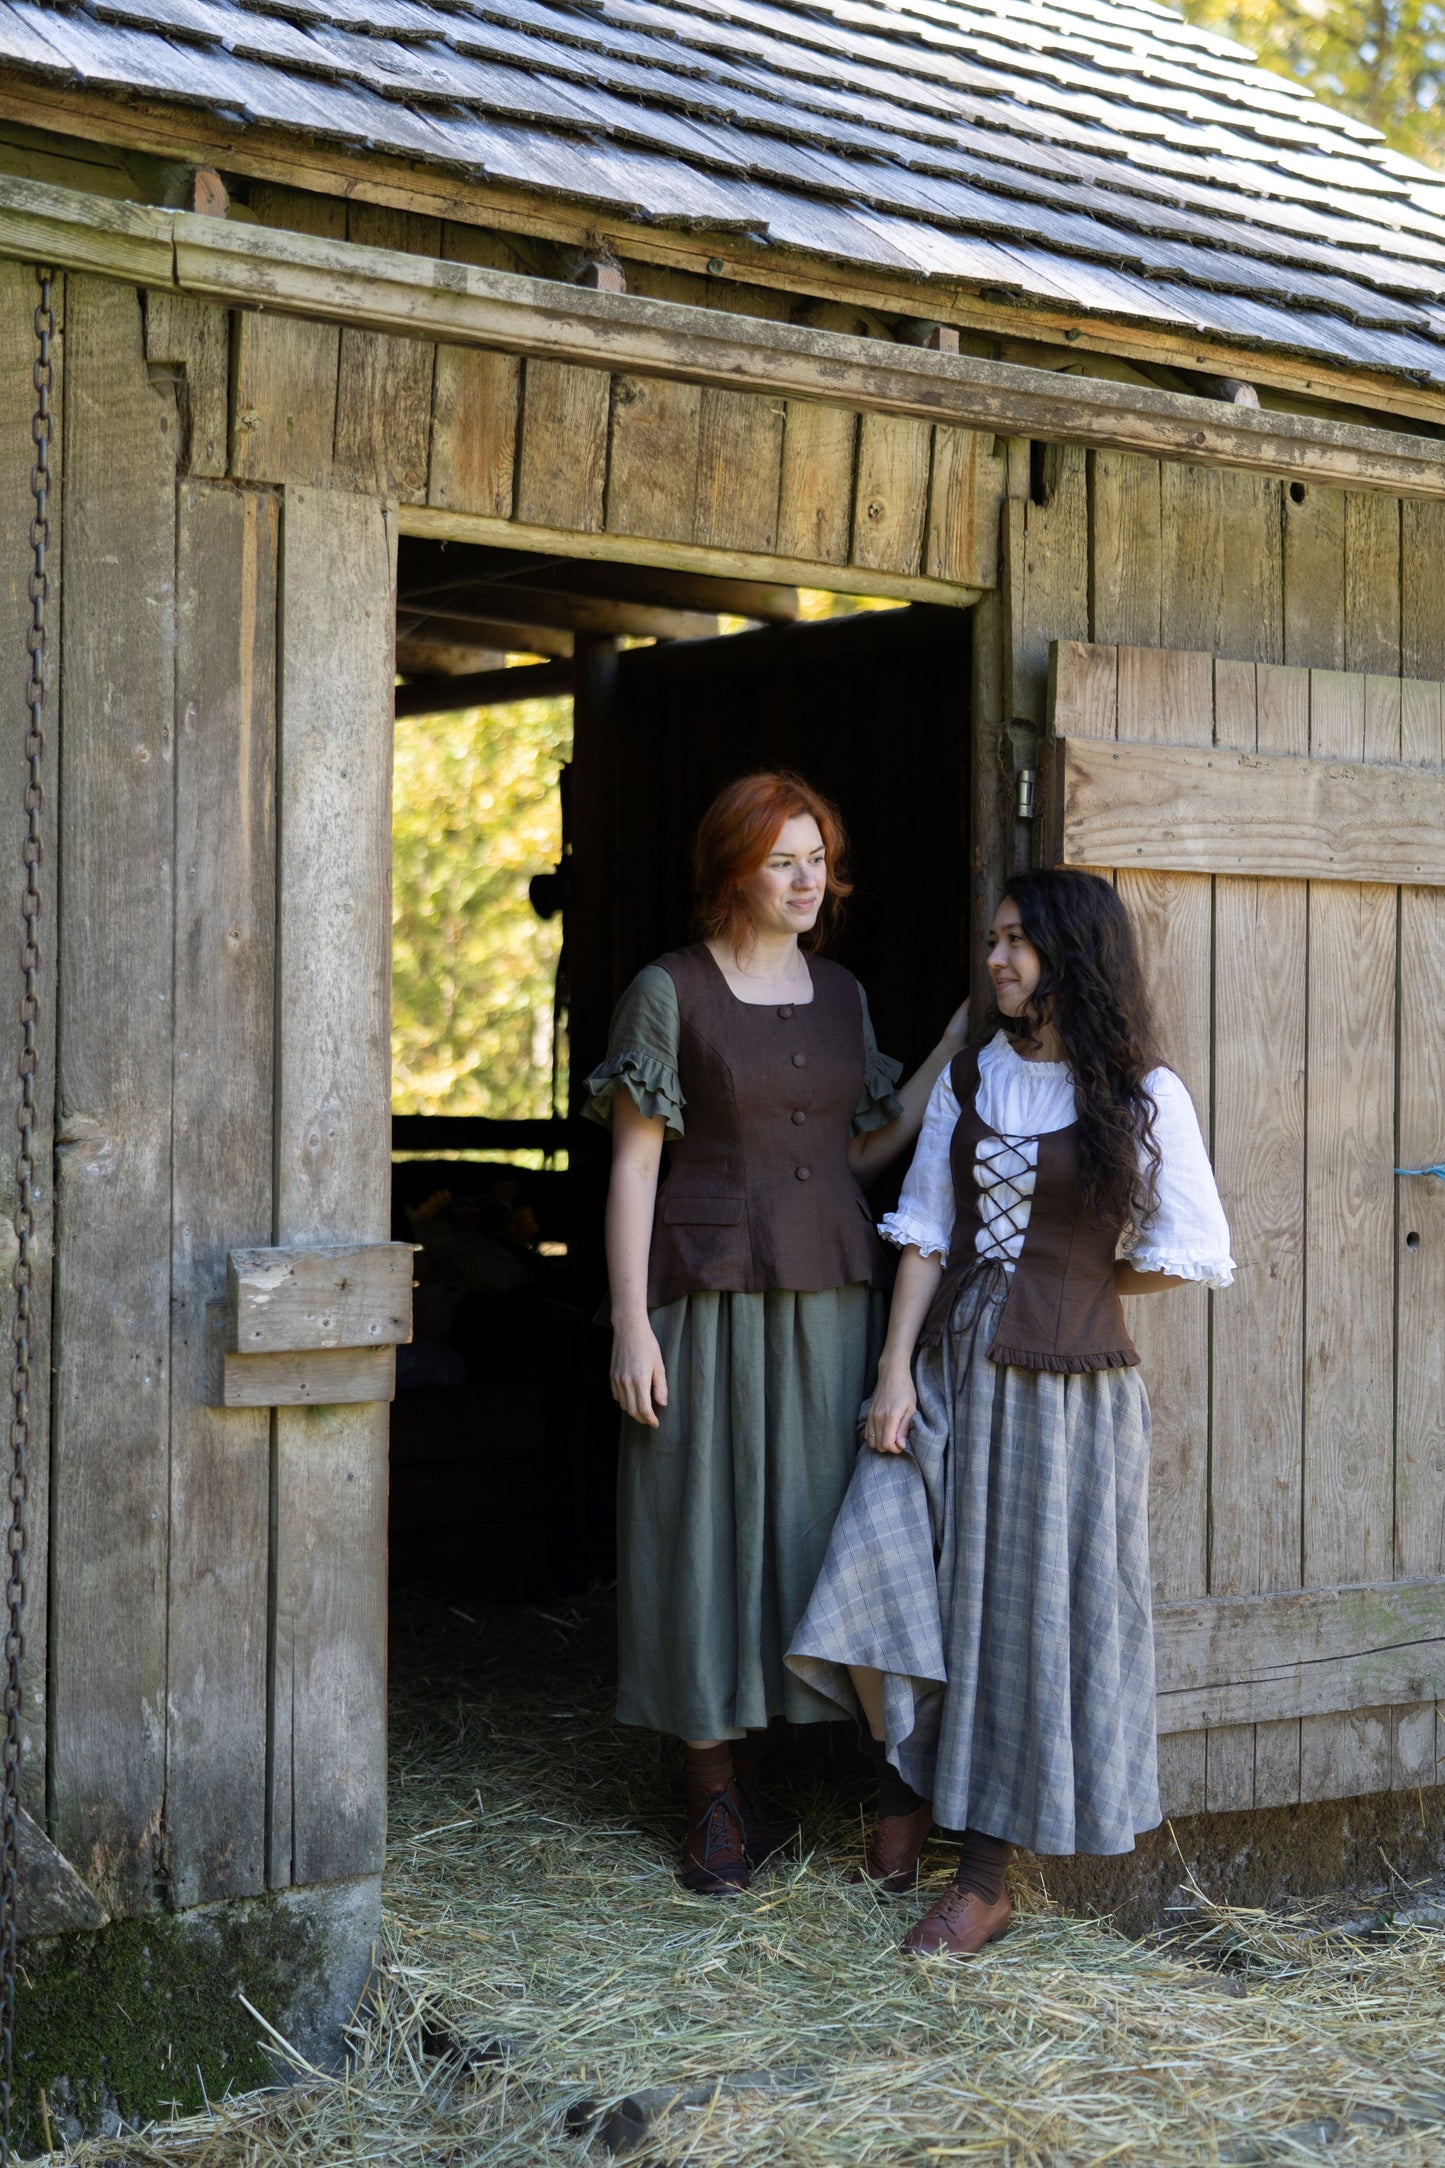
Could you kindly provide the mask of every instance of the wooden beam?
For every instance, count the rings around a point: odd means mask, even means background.
[[[753,391],[1051,441],[1070,441],[1212,466],[1249,468],[1286,477],[1430,498],[1445,494],[1445,444],[1429,439],[1210,401],[1138,385],[1075,377],[787,324],[731,318],[716,312],[301,235],[175,213],[176,283],[186,291],[304,316],[534,356],[564,364],[693,381],[734,392]]]
[[[419,715],[451,713],[469,709],[511,704],[525,699],[571,695],[574,671],[569,660],[501,668],[465,675],[419,677],[396,688],[395,713],[398,719]]]
[[[432,597],[413,588],[399,597],[399,606],[431,623],[469,625],[515,622],[529,626],[633,638],[694,639],[717,633],[717,616],[542,588],[510,582],[490,582],[483,580]]]
[[[1298,1718],[1434,1700],[1445,1693],[1445,1577],[1257,1596],[1204,1598],[1157,1607],[1154,1614],[1159,1733],[1193,1732],[1205,1727]]]
[[[749,582],[779,583],[884,599],[925,600],[949,607],[968,608],[979,601],[983,590],[940,579],[907,577],[819,560],[779,557],[603,532],[585,535],[493,517],[404,504],[397,507],[398,532],[404,537],[534,550],[589,561],[666,568]]]
[[[1050,863],[1300,879],[1445,887],[1445,774],[1355,761],[1323,761],[1215,747],[1211,750],[1061,737],[1050,744],[1045,805],[1046,847]]]
[[[1067,441],[1416,497],[1445,496],[1445,446],[1436,440],[1218,403],[1136,385],[1070,376],[608,292],[186,213],[143,214],[159,223],[117,233],[117,207],[110,199],[0,177],[0,255],[95,265],[116,275],[293,316],[526,355],[550,362],[685,380],[733,392],[752,391],[1050,441]],[[169,221],[175,272],[155,259]],[[122,269],[139,245],[152,272]]]
[[[420,642],[431,645],[433,631],[451,628],[454,637],[444,643],[449,649],[470,646],[481,652],[530,653],[567,661],[573,654],[574,634],[542,624],[469,615],[463,617],[427,614],[403,615],[398,627],[398,640],[410,651]],[[464,643],[455,635],[460,627],[466,628],[473,637]]]
[[[1151,320],[1112,320],[1102,313],[984,297],[967,282],[826,259],[720,228],[666,229],[599,206],[363,150],[352,150],[250,122],[236,124],[153,97],[116,98],[104,92],[48,85],[0,70],[0,117],[72,136],[186,160],[314,195],[319,200],[380,204],[500,233],[591,249],[606,246],[623,262],[697,278],[700,290],[724,294],[732,311],[757,316],[772,296],[810,296],[888,315],[917,313],[922,292],[931,316],[983,336],[1052,344],[1070,366],[1084,357],[1130,357],[1135,364],[1240,377],[1290,394],[1428,421],[1445,421],[1445,394],[1386,372],[1266,350]]]
[[[221,1403],[224,1408],[338,1408],[390,1402],[395,1396],[396,1351],[394,1345],[248,1354],[227,1352],[224,1356]]]
[[[431,551],[402,553],[402,594],[424,592],[439,599],[445,589],[459,590],[474,587],[479,578],[492,582],[524,580],[526,586],[669,609],[729,614],[769,623],[790,623],[797,619],[800,605],[797,587],[768,581],[737,579],[605,561],[591,562],[526,553],[513,560],[481,558],[476,571],[466,572],[467,557],[454,546],[436,545]]]
[[[413,1243],[385,1243],[249,1248],[229,1252],[226,1275],[226,1345],[228,1352],[249,1354],[394,1345],[410,1341]]]

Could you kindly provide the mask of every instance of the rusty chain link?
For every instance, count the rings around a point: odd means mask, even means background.
[[[32,494],[26,700],[29,718],[26,741],[24,938],[16,1184],[11,1449],[5,1602],[5,1720],[3,1758],[3,1820],[0,1824],[0,2168],[8,2168],[10,2153],[16,1988],[21,1670],[24,1653],[23,1612],[30,1421],[35,1169],[34,1162],[40,985],[39,949],[44,684],[49,520],[53,314],[50,269],[38,269],[40,293],[34,316],[35,335]]]

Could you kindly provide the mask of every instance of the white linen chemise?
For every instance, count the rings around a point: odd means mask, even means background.
[[[979,1053],[978,1117],[990,1133],[977,1148],[981,1226],[976,1241],[981,1255],[1013,1262],[1022,1250],[1036,1170],[1038,1137],[1065,1128],[1076,1119],[1076,1096],[1068,1064],[1025,1060],[1001,1030]],[[1221,1289],[1235,1278],[1229,1232],[1190,1094],[1174,1072],[1160,1067],[1145,1082],[1158,1110],[1153,1131],[1160,1153],[1157,1210],[1143,1223],[1125,1230],[1118,1249],[1140,1271],[1166,1273]],[[923,1255],[948,1254],[955,1215],[950,1149],[960,1110],[947,1068],[933,1086],[915,1153],[896,1208],[879,1223],[880,1235],[898,1248],[917,1246]]]

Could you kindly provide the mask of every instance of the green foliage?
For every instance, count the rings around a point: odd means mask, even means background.
[[[499,1118],[540,1118],[550,1114],[551,1019],[561,920],[538,921],[527,899],[528,879],[556,863],[562,847],[557,772],[570,753],[571,703],[560,699],[398,721],[396,734],[393,865],[393,1104],[399,1112],[469,1114]]]
[[[1394,149],[1437,168],[1445,164],[1445,0],[1183,0],[1182,12],[1188,22],[1230,37],[1254,50],[1265,67],[1304,84],[1329,105],[1378,128]]]

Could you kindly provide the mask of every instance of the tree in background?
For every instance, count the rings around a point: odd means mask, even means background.
[[[1182,0],[1185,20],[1232,38],[1256,52],[1264,66],[1308,86],[1324,102],[1378,128],[1393,148],[1434,167],[1445,166],[1445,0]]]
[[[546,1118],[551,1112],[552,1002],[561,921],[539,922],[527,899],[528,878],[553,866],[562,852],[558,771],[571,752],[571,703],[560,699],[522,702],[510,707],[399,720],[396,726],[393,851],[393,1104],[396,1112],[470,1114],[495,1118]]]

